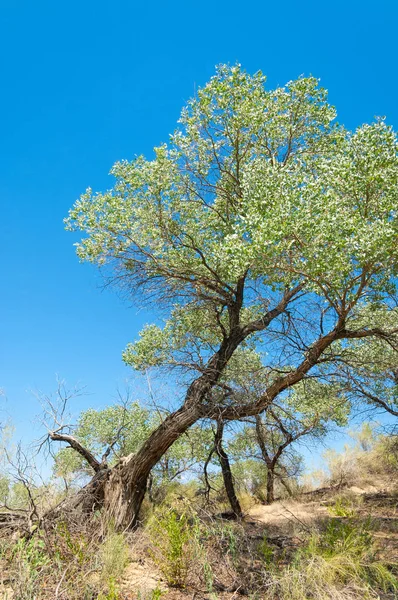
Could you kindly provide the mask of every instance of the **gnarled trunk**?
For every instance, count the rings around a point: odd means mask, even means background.
[[[278,474],[278,478],[280,482],[283,486],[287,492],[289,496],[293,496],[293,491],[286,478],[280,474]]]
[[[118,529],[127,529],[135,526],[138,518],[140,508],[146,492],[148,478],[152,469],[175,441],[193,424],[199,419],[200,413],[197,406],[184,406],[168,416],[165,420],[150,436],[138,452],[123,459],[109,471],[109,476],[104,482],[104,509],[107,515]]]
[[[264,330],[271,321],[283,313],[291,299],[301,290],[299,286],[285,293],[279,304],[256,321],[242,328],[239,323],[239,315],[242,303],[244,279],[242,279],[236,292],[236,304],[229,309],[231,326],[230,334],[224,338],[217,352],[211,357],[201,375],[189,386],[184,404],[181,408],[169,415],[161,425],[154,431],[136,454],[125,457],[111,469],[103,461],[99,462],[73,439],[73,446],[91,465],[96,473],[93,479],[73,500],[70,506],[83,508],[87,512],[102,506],[106,515],[111,519],[117,529],[129,529],[136,524],[141,506],[147,487],[147,480],[152,469],[170,447],[190,426],[202,417],[217,418],[219,414],[219,407],[205,401],[218,381],[233,353],[246,338],[254,332]],[[264,409],[278,393],[294,382],[286,377],[278,382],[257,402],[250,407],[256,414]],[[227,491],[229,490],[236,514],[241,515],[241,508],[234,492],[232,475],[223,457],[221,465],[224,470]],[[239,413],[234,406],[228,415],[228,409],[224,410],[226,418],[238,419]],[[250,408],[244,406],[243,415],[250,414]],[[65,441],[72,445],[63,435]]]
[[[105,464],[96,466],[96,472],[90,482],[74,496],[55,509],[50,510],[43,518],[49,520],[59,515],[75,511],[87,514],[101,508],[117,529],[122,530],[131,528],[136,525],[141,505],[147,490],[147,483],[151,470],[170,447],[185,431],[201,417],[201,413],[199,404],[186,402],[180,409],[169,415],[151,435],[136,454],[132,454],[120,460],[114,467],[110,468]]]
[[[110,470],[108,478],[104,481],[104,508],[106,513],[112,520],[116,528],[123,529],[133,528],[137,521],[141,505],[146,492],[147,480],[151,470],[175,441],[192,425],[200,418],[206,415],[202,402],[217,382],[225,366],[245,336],[239,328],[229,337],[225,339],[218,350],[209,361],[206,369],[200,377],[191,383],[183,406],[168,416],[165,420],[150,436],[137,453],[121,460],[115,467]]]

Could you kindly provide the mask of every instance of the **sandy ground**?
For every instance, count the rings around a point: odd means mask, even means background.
[[[258,505],[250,509],[247,516],[251,520],[263,523],[271,527],[284,528],[290,525],[304,526],[307,527],[315,521],[328,515],[327,508],[317,503],[304,504],[299,502],[289,501],[277,502],[271,505]]]

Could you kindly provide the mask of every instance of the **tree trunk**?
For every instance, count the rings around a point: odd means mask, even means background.
[[[149,499],[152,504],[154,503],[154,500],[152,492],[153,484],[153,476],[151,472],[148,477],[147,484],[147,490]]]
[[[113,522],[117,529],[127,529],[135,526],[138,518],[139,512],[147,487],[147,481],[152,469],[171,446],[186,430],[200,418],[200,412],[197,406],[184,406],[168,416],[165,420],[150,436],[137,453],[123,458],[110,472],[104,486],[104,508],[107,515]]]
[[[224,426],[222,422],[218,420],[215,438],[215,450],[218,456],[220,463],[225,488],[232,511],[237,518],[241,518],[243,515],[240,504],[235,492],[233,477],[228,457],[222,445],[222,438]]]
[[[278,476],[281,483],[284,487],[289,495],[289,496],[293,496],[293,492],[292,489],[287,481],[285,477],[279,474],[279,476]]]
[[[274,483],[275,479],[274,472],[273,468],[268,467],[267,472],[267,494],[266,499],[268,504],[270,504],[274,502]]]
[[[202,416],[199,404],[186,402],[181,408],[168,416],[158,428],[154,431],[136,454],[132,454],[122,459],[112,469],[105,466],[97,471],[91,481],[73,497],[55,509],[49,511],[44,518],[50,519],[66,512],[77,511],[84,513],[90,513],[99,508],[103,509],[106,516],[113,524],[116,529],[121,530],[132,528],[136,525],[141,505],[147,490],[147,483],[152,469],[175,441],[193,424]]]
[[[186,399],[182,407],[168,416],[165,420],[149,437],[136,454],[124,458],[113,468],[109,472],[109,476],[104,483],[104,508],[107,515],[113,522],[117,529],[127,529],[135,526],[147,486],[147,480],[151,470],[176,440],[192,425],[203,416],[208,416],[209,407],[203,407],[202,403],[219,379],[226,365],[236,349],[244,339],[245,335],[239,327],[230,336],[223,341],[219,349],[209,361],[205,370],[202,375],[192,382],[187,392]]]

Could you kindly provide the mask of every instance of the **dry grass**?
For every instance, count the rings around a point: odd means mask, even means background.
[[[247,517],[241,522],[227,522],[215,517],[190,494],[170,493],[156,511],[148,505],[145,512],[145,525],[132,534],[126,535],[115,532],[109,523],[104,523],[100,515],[95,515],[83,528],[67,518],[46,529],[36,530],[31,538],[25,540],[10,536],[0,539],[0,600],[134,600],[190,600],[194,597],[212,600],[236,600],[238,595],[253,600],[349,600],[394,599],[398,596],[398,496],[391,489],[392,474],[378,463],[376,474],[373,456],[360,454],[360,474],[353,485],[333,487],[267,506],[257,504],[249,497],[242,498]],[[381,487],[376,489],[366,482],[369,477]],[[220,505],[213,505],[213,513],[220,511]]]
[[[359,600],[376,598],[383,594],[383,598],[394,598],[398,590],[392,567],[387,564],[387,557],[380,552],[379,541],[373,519],[365,522],[364,511],[371,506],[367,498],[357,507],[351,508],[338,497],[332,512],[349,511],[350,517],[333,515],[330,507],[321,507],[322,520],[315,517],[314,503],[277,503],[272,507],[262,507],[261,519],[254,520],[250,515],[243,523],[227,522],[209,517],[200,519],[197,514],[164,508],[153,517],[146,527],[126,537],[96,523],[82,531],[73,530],[64,523],[49,532],[39,532],[29,541],[3,540],[1,556],[2,565],[3,591],[0,596],[4,600],[157,600],[167,594],[167,600],[186,600],[198,593],[204,598],[233,599],[238,595],[269,600]],[[259,517],[259,506],[255,510]]]

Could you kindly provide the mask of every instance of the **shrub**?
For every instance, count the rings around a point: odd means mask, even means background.
[[[98,600],[118,600],[121,598],[120,597],[117,585],[115,579],[111,576],[108,581],[108,588],[107,593],[100,593],[97,599]]]
[[[178,515],[175,510],[167,509],[162,511],[158,511],[149,523],[149,532],[153,548],[150,555],[166,579],[168,585],[181,588],[185,587],[188,569],[192,554],[191,534],[187,516],[184,514]]]
[[[35,597],[39,582],[42,577],[48,570],[50,566],[50,559],[46,552],[44,542],[40,539],[33,538],[29,540],[21,538],[14,545],[11,550],[10,559],[10,564],[11,568],[10,573],[13,584],[13,589],[15,596],[18,600],[30,600]]]
[[[355,508],[353,499],[351,497],[343,495],[335,496],[334,503],[327,508],[329,512],[332,516],[341,517],[345,517],[349,518],[355,516]]]

